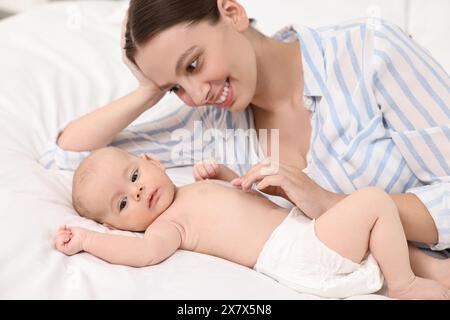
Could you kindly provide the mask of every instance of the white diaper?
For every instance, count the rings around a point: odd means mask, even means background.
[[[313,294],[325,297],[343,298],[351,296],[372,293],[378,291],[383,286],[383,277],[376,261],[371,254],[360,265],[340,255],[325,245],[316,237],[314,229],[315,221],[306,217],[298,208],[294,207],[286,218],[273,232],[261,251],[254,269],[273,278],[283,284],[300,292]]]

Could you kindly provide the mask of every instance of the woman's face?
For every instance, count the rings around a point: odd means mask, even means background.
[[[137,50],[135,59],[138,66],[147,77],[151,79],[164,91],[171,91],[175,93],[189,106],[216,105],[234,112],[241,111],[249,105],[255,94],[257,75],[257,69],[255,51],[246,34],[248,30],[248,19],[242,8],[231,8],[231,10],[224,11],[218,24],[213,25],[207,20],[194,25],[180,24],[163,31]],[[231,6],[241,6],[231,0]]]

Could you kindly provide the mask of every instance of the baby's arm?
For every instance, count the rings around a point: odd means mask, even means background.
[[[113,264],[119,264],[137,267],[142,267],[157,264],[164,260],[175,252],[181,246],[181,236],[179,231],[175,225],[168,221],[157,221],[152,224],[146,232],[143,238],[101,233],[92,231],[86,229],[73,227],[74,228],[61,227],[58,231],[55,237],[55,245],[58,250],[68,255],[72,255],[84,251],[96,256]]]
[[[193,168],[193,174],[196,181],[208,179],[216,179],[230,182],[239,176],[232,170],[226,166],[222,164],[218,164],[215,160],[204,160],[195,164]]]

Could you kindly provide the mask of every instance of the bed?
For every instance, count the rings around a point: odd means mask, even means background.
[[[71,206],[71,171],[46,169],[38,162],[39,158],[61,125],[74,118],[127,93],[137,84],[121,61],[119,48],[120,21],[124,13],[126,3],[101,1],[55,3],[0,21],[1,49],[0,54],[0,242],[0,299],[322,299],[315,296],[296,292],[252,270],[215,257],[179,250],[171,257],[159,265],[143,268],[135,268],[110,264],[86,253],[68,257],[53,248],[52,235],[61,224],[81,226],[99,231],[141,235],[120,231],[110,231],[92,221],[79,217]],[[136,121],[141,122],[160,117],[181,105],[175,97],[167,97]],[[178,186],[193,181],[190,166],[170,169],[168,173]],[[384,290],[376,294],[352,297],[348,299],[386,299]]]

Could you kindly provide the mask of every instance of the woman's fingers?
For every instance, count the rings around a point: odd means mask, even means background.
[[[245,190],[249,189],[253,183],[259,182],[267,173],[275,172],[275,170],[270,170],[271,164],[270,159],[266,159],[261,162],[255,165],[244,175],[240,177],[233,179],[230,183],[237,187],[241,187]]]
[[[236,178],[230,181],[230,183],[234,186],[238,187],[241,186],[242,180],[242,179],[243,178],[240,177]]]
[[[242,178],[241,184],[244,189],[251,188],[252,184],[257,183],[267,176],[277,175],[282,174],[278,163],[265,163],[263,162],[253,168],[245,175]]]
[[[261,180],[256,186],[257,189],[260,190],[267,189],[265,188],[272,187],[282,187],[283,177],[279,175],[272,175],[270,176],[266,176],[263,178]]]
[[[260,163],[255,165],[246,173],[246,174],[231,181],[231,184],[235,186],[240,186],[244,187],[244,185],[247,186],[249,185],[249,181],[252,180],[254,180],[254,177],[259,174],[260,170],[263,165],[264,164]]]
[[[285,178],[279,175],[276,175],[272,176],[267,176],[262,179],[256,186],[258,190],[267,194],[273,195],[285,198],[287,200],[291,201],[291,199],[287,196]]]
[[[142,72],[135,64],[130,61],[126,55],[125,49],[126,41],[126,35],[128,19],[128,10],[124,18],[123,18],[121,30],[121,44],[122,60],[142,85],[148,84],[149,80],[144,76]]]
[[[121,49],[124,50],[125,45],[126,41],[125,36],[128,20],[128,11],[127,11],[122,21],[121,30]]]

